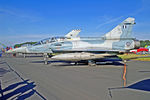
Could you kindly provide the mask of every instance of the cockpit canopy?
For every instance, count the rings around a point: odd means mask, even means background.
[[[21,47],[27,47],[32,45],[30,44],[25,44],[21,45]]]
[[[40,41],[35,44],[34,45],[34,46],[37,45],[45,44],[59,41],[63,41],[71,38],[65,37],[52,37],[50,38],[44,39]]]

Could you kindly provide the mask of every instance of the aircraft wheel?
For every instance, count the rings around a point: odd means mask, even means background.
[[[88,65],[91,66],[95,66],[96,64],[96,62],[92,60],[88,60]]]
[[[46,53],[44,53],[43,57],[44,55],[44,64],[46,64],[47,66],[48,62],[48,54]]]

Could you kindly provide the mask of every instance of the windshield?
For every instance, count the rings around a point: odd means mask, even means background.
[[[20,47],[26,47],[31,46],[31,44],[24,44]]]
[[[41,44],[40,40],[39,42],[36,43],[32,46],[40,45]]]
[[[34,45],[34,46],[37,45],[45,44],[59,41],[63,41],[67,39],[67,37],[54,37],[50,38],[44,39],[40,41],[35,44]]]
[[[50,42],[63,41],[67,39],[66,37],[52,37],[50,40]]]

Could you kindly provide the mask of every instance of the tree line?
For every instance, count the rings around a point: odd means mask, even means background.
[[[140,47],[150,46],[150,40],[140,40]]]
[[[14,48],[16,48],[20,47],[24,45],[32,45],[38,42],[24,42],[26,43],[16,44],[15,43]]]

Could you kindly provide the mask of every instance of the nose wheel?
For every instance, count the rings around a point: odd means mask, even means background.
[[[48,63],[48,54],[46,53],[45,52],[43,56],[44,58],[44,64],[47,65]]]
[[[26,58],[26,54],[24,52],[23,57]]]

